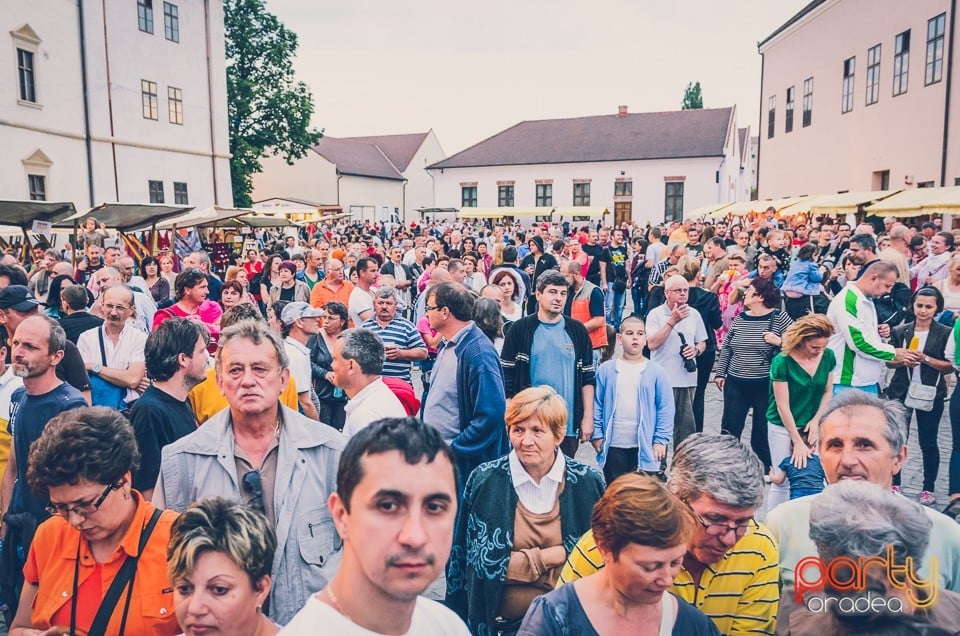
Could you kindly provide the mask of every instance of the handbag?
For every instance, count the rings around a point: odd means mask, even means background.
[[[934,404],[939,382],[939,378],[937,385],[929,386],[917,383],[910,383],[904,402],[905,407],[926,412],[932,411]]]
[[[107,381],[95,374],[90,374],[89,378],[91,387],[91,403],[95,406],[103,406],[123,412],[127,407],[125,398],[127,390]],[[105,346],[103,334],[103,328],[101,327],[98,332],[102,366],[106,367],[106,359]]]

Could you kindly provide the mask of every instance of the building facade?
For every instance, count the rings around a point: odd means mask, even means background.
[[[957,27],[957,17],[951,13],[952,0],[814,0],[758,45],[762,63],[758,189],[761,198],[960,184],[960,92],[951,37]]]
[[[434,207],[433,181],[425,168],[445,156],[435,133],[431,130],[421,133],[342,138],[324,137],[300,159],[290,166],[280,156],[262,160],[262,171],[253,177],[253,199],[257,201],[274,198],[291,198],[317,202],[324,206],[338,206],[358,220],[377,220],[383,216],[383,210],[387,209],[401,220],[417,218],[417,209]]]
[[[211,0],[134,0],[104,4],[81,0],[66,4],[52,0],[5,3],[0,19],[7,45],[0,47],[0,132],[0,198],[71,201],[81,210],[106,202],[181,204],[197,207],[232,206],[227,115],[223,13],[222,4]]]
[[[555,207],[579,221],[579,217],[567,208],[584,207],[606,207],[610,212],[607,223],[635,222],[640,223],[679,219],[687,212],[708,205],[749,199],[749,152],[740,148],[750,131],[736,128],[736,108],[702,109],[671,112],[630,114],[623,105],[617,114],[564,119],[522,122],[428,168],[434,178],[436,206],[458,208]]]

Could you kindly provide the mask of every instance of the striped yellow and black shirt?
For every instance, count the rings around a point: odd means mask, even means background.
[[[741,538],[720,562],[708,565],[702,574],[698,586],[694,585],[691,575],[684,569],[677,576],[670,591],[697,607],[712,620],[722,634],[774,634],[779,601],[779,551],[773,536],[765,526],[759,524],[758,528]],[[557,587],[597,572],[604,564],[593,537],[592,531],[588,531],[577,543],[561,572]]]

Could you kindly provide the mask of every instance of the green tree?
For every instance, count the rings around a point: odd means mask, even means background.
[[[272,14],[267,11],[264,0],[224,0],[224,9],[227,89],[233,199],[236,206],[245,207],[251,205],[252,175],[261,171],[261,158],[271,155],[282,155],[289,165],[302,156],[322,137],[323,131],[310,127],[310,120],[314,109],[312,96],[306,84],[295,80],[292,63],[298,46],[296,34],[287,28]]]
[[[681,109],[703,109],[703,103],[700,82],[689,82],[685,89],[683,100],[681,105]]]

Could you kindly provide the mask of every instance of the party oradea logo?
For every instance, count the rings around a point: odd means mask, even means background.
[[[888,545],[885,556],[861,557],[857,559],[845,556],[836,557],[827,561],[815,556],[805,557],[797,563],[794,573],[794,600],[814,613],[866,614],[871,613],[904,614],[906,603],[918,610],[931,608],[938,598],[938,560],[931,556],[926,578],[918,572],[920,566],[910,557],[897,560],[893,545]],[[883,584],[885,591],[878,586],[878,582]]]

